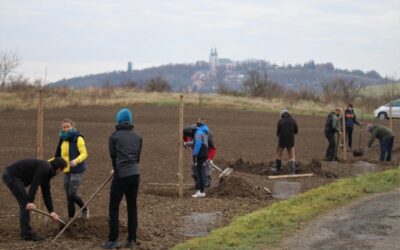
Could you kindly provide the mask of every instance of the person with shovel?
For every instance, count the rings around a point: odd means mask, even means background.
[[[380,142],[380,156],[379,160],[382,161],[391,161],[391,155],[394,141],[394,137],[393,133],[389,128],[382,125],[378,125],[368,124],[367,127],[367,131],[371,133],[370,139],[368,143],[368,147],[370,151],[371,150],[373,146],[372,146],[375,139],[377,138]]]
[[[75,216],[75,204],[82,208],[84,206],[84,202],[78,194],[78,190],[85,170],[86,170],[86,160],[88,155],[83,135],[75,129],[75,123],[71,119],[65,118],[61,124],[62,129],[59,133],[59,141],[56,150],[55,157],[63,157],[68,164],[64,171],[64,187],[67,198],[68,217],[71,219]],[[89,217],[89,210],[86,206],[82,212],[82,216],[86,221]]]
[[[110,191],[109,214],[109,232],[108,241],[101,246],[105,249],[112,249],[120,247],[118,242],[119,234],[119,205],[124,195],[126,199],[128,216],[128,235],[127,240],[122,247],[134,249],[136,247],[137,233],[137,197],[139,186],[140,177],[139,172],[139,165],[142,147],[142,137],[134,131],[133,119],[132,114],[129,109],[125,108],[119,111],[116,116],[116,130],[109,138],[109,150],[113,169],[111,172],[113,175]]]
[[[361,127],[362,126],[362,122],[357,121],[356,115],[353,108],[353,104],[349,103],[345,111],[345,118],[346,136],[349,150],[352,150],[352,137],[354,124],[355,124]]]
[[[24,159],[16,162],[5,168],[3,179],[4,182],[16,199],[19,205],[19,219],[20,223],[21,237],[23,240],[34,241],[39,241],[45,239],[31,229],[30,222],[30,216],[29,211],[35,209],[35,205],[34,202],[36,193],[39,187],[41,188],[43,199],[47,209],[48,210],[53,221],[58,222],[60,218],[57,213],[54,212],[50,189],[50,180],[55,176],[62,172],[67,165],[67,162],[60,156],[49,161],[34,159]],[[24,188],[30,185],[29,192]]]
[[[196,124],[197,128],[194,137],[193,161],[196,167],[198,180],[196,189],[198,189],[196,193],[191,196],[194,198],[202,198],[206,196],[204,191],[205,185],[205,166],[208,156],[208,151],[209,143],[208,145],[209,130],[205,120],[203,118],[199,118]]]
[[[280,113],[280,119],[277,125],[277,134],[279,141],[276,153],[275,168],[273,168],[274,175],[277,175],[281,173],[281,166],[283,150],[286,148],[288,152],[289,156],[289,173],[295,174],[296,165],[295,160],[295,136],[298,132],[298,128],[297,123],[292,117],[287,109],[283,109]]]
[[[211,187],[212,179],[212,169],[211,162],[215,157],[217,149],[216,145],[214,144],[213,137],[210,131],[209,130],[208,143],[208,157],[204,167],[205,167],[205,187],[207,188]],[[184,128],[183,133],[184,147],[187,149],[192,149],[193,151],[194,143],[194,135],[197,129],[197,124],[192,125]],[[194,181],[195,185],[195,189],[196,188],[198,184],[198,180],[197,171],[195,164],[192,162],[191,168],[192,172],[192,177]]]
[[[339,137],[342,133],[340,129],[340,120],[341,108],[337,107],[334,112],[329,113],[328,116],[326,120],[324,133],[328,141],[328,148],[327,148],[325,157],[327,161],[334,161],[337,156],[337,148],[336,143],[339,143]],[[338,141],[336,141],[335,136],[336,132],[338,135]]]

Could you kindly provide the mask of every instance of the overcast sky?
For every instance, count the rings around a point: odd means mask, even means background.
[[[0,0],[0,50],[9,50],[17,52],[23,62],[18,71],[29,77],[36,78],[42,77],[47,66],[49,81],[81,75],[118,70],[126,70],[128,61],[132,61],[134,68],[140,68],[167,63],[182,63],[207,60],[211,47],[217,47],[219,56],[239,60],[252,58],[263,59],[277,64],[300,63],[313,59],[317,62],[332,62],[336,67],[368,71],[374,69],[383,75],[400,77],[400,0],[311,0],[307,1],[297,0],[167,0],[142,0],[87,1],[81,0],[37,0],[33,1],[9,0]]]

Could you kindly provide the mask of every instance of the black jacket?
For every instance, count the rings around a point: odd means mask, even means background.
[[[6,168],[6,170],[12,177],[20,179],[24,183],[25,187],[30,186],[28,197],[28,202],[30,203],[34,202],[36,193],[40,185],[41,188],[44,202],[49,212],[53,212],[53,206],[50,189],[50,180],[55,174],[54,170],[48,161],[35,159],[24,159],[14,163]]]
[[[298,127],[296,121],[292,118],[290,114],[286,113],[285,113],[283,114],[282,114],[281,118],[278,122],[277,127],[277,135],[279,138],[279,146],[282,147],[290,148],[294,146],[295,140],[294,136],[298,133]]]
[[[135,175],[139,175],[139,168],[138,163],[140,162],[140,158],[142,146],[142,137],[133,131],[133,126],[127,123],[123,123],[116,126],[116,131],[110,136],[109,141],[109,150],[115,175],[119,177],[125,177]]]

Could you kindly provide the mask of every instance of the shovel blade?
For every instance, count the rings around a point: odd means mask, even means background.
[[[223,170],[223,172],[219,175],[220,179],[222,177],[226,177],[230,175],[234,170],[233,168],[227,168]]]

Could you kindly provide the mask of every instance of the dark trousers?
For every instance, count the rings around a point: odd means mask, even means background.
[[[353,127],[346,127],[346,138],[348,145],[348,146],[351,150],[352,146],[352,141]]]
[[[394,141],[394,137],[390,137],[385,139],[380,142],[380,161],[384,161],[386,155],[386,161],[391,161],[391,155]]]
[[[336,153],[336,146],[335,133],[325,132],[325,136],[327,139],[329,144],[327,149],[326,154],[325,156],[328,161],[333,161],[335,159]]]
[[[3,176],[3,180],[4,182],[16,199],[19,205],[19,220],[20,224],[21,236],[28,235],[32,234],[33,233],[32,229],[30,225],[30,214],[28,210],[26,210],[26,206],[28,203],[28,195],[25,188],[24,183],[18,178],[13,177],[9,173],[5,172]]]
[[[109,216],[109,231],[110,229],[109,238],[110,241],[116,241],[119,237],[119,206],[124,194],[126,199],[128,216],[128,241],[132,240],[136,242],[137,234],[136,236],[137,228],[137,197],[140,179],[139,175],[131,175],[133,176],[123,177],[124,178],[115,177],[112,181],[110,193]]]
[[[206,180],[205,171],[205,163],[207,159],[205,158],[198,158],[197,161],[196,168],[198,181],[196,183],[196,189],[199,190],[201,191],[199,192],[204,192],[205,184]]]
[[[69,218],[73,218],[75,214],[75,205],[76,203],[79,207],[83,207],[84,204],[82,200],[78,195],[78,190],[83,173],[75,174],[74,174],[69,173],[64,175],[64,186],[67,198],[68,208],[68,216]]]

